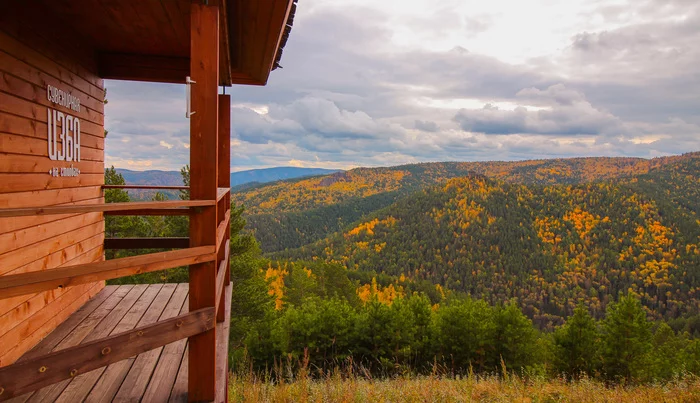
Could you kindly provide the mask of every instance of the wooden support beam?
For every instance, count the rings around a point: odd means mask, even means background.
[[[190,119],[190,196],[192,200],[213,200],[217,198],[218,155],[218,94],[219,72],[219,11],[218,3],[212,2],[208,5],[193,1],[190,7],[191,28],[190,41],[190,74],[193,81],[191,96],[191,106],[194,113]],[[188,401],[211,401],[215,399],[216,381],[216,336],[215,328],[189,338]],[[216,261],[190,266],[190,286],[189,311],[216,306]],[[190,216],[190,247],[215,244],[217,236],[217,209],[207,209]]]
[[[231,96],[226,94],[220,94],[218,97],[218,143],[217,147],[219,163],[218,168],[218,181],[217,186],[220,188],[230,188],[230,159],[231,145],[230,141],[231,135]]]
[[[228,87],[232,86],[231,73],[230,39],[228,31],[228,0],[220,0],[220,20],[219,25],[220,35],[219,35],[221,42],[219,48],[220,53],[219,68],[219,84]]]
[[[216,262],[216,247],[212,245],[189,248],[173,251],[155,253],[71,266],[41,271],[10,275],[0,276],[0,299],[8,298],[21,295],[32,294],[53,289],[71,286],[161,270],[205,262]],[[212,294],[215,294],[214,290],[212,285]]]
[[[100,77],[110,79],[128,80],[154,82],[185,83],[185,79],[190,73],[190,62],[188,58],[182,57],[171,57],[148,55],[116,53],[100,53],[98,56],[98,70]]]
[[[0,209],[0,217],[12,217],[62,214],[73,214],[97,212],[132,212],[130,215],[136,215],[132,211],[158,209],[180,209],[188,211],[191,207],[207,207],[216,205],[215,194],[208,200],[189,200],[167,201],[131,202],[90,204],[50,206],[45,207],[23,208]]]
[[[65,349],[0,368],[0,401],[6,400],[60,381],[77,376],[170,343],[191,336],[207,331],[215,327],[214,308],[205,308],[108,337]]]
[[[158,238],[106,238],[104,241],[104,249],[115,250],[142,249],[170,249],[189,248],[189,238],[185,237],[160,237]]]
[[[227,222],[226,235],[226,244],[228,244],[230,239],[230,210],[231,206],[230,193],[230,164],[231,144],[230,140],[231,136],[231,95],[220,94],[219,97],[219,114],[218,112],[219,126],[218,150],[219,156],[219,167],[218,186],[229,189],[224,198],[224,204],[229,215]],[[225,283],[227,286],[230,282],[230,257],[227,253],[225,269],[226,267]]]

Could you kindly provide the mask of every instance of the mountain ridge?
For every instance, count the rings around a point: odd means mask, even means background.
[[[501,162],[441,162],[410,164],[393,167],[358,168],[330,175],[291,181],[283,181],[242,189],[232,194],[232,202],[246,206],[248,226],[260,241],[263,251],[270,252],[299,247],[313,242],[333,232],[418,190],[453,178],[476,173],[513,183],[522,183],[535,185],[556,184],[573,184],[626,177],[648,172],[653,169],[687,159],[700,157],[700,153],[695,152],[682,155],[649,159],[621,157],[597,157]]]
[[[246,189],[248,184],[262,184],[282,180],[329,174],[341,171],[339,170],[316,168],[286,167],[272,167],[274,168],[255,169],[233,172],[230,174],[231,188]],[[134,185],[177,186],[183,186],[182,176],[179,171],[149,170],[141,171],[137,171],[121,168],[116,168],[116,172],[123,176],[127,184]],[[129,190],[129,193],[136,199],[150,199],[155,193],[155,191],[143,190]],[[178,191],[162,191],[168,198],[173,199],[177,198]]]

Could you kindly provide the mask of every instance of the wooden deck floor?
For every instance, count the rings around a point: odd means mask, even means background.
[[[188,369],[187,338],[102,368],[92,371],[10,400],[12,402],[105,402],[109,401],[150,402],[187,402]],[[188,312],[188,300],[189,284],[162,284],[107,286],[72,315],[33,349],[24,355],[19,361],[98,339],[179,315]],[[224,378],[227,374],[227,351],[229,320],[217,325],[217,386],[217,401],[221,401],[225,390]],[[226,296],[227,317],[230,317],[231,286],[225,288]]]

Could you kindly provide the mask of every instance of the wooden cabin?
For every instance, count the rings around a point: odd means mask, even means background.
[[[272,70],[277,67],[292,24],[296,0],[13,0],[0,3],[0,401],[226,401],[231,287],[229,283],[230,151],[230,98],[219,89],[236,85],[265,85]],[[187,84],[190,96],[190,200],[104,204],[104,79]],[[189,215],[189,239],[105,239],[105,215]],[[104,286],[107,279],[189,265],[189,284]],[[160,248],[166,251],[105,261],[104,248]]]

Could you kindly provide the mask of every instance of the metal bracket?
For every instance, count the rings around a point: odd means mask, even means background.
[[[186,76],[186,113],[184,117],[189,118],[196,113],[196,111],[192,111],[191,108],[191,86],[192,84],[196,84],[196,81],[191,80],[190,76]]]

